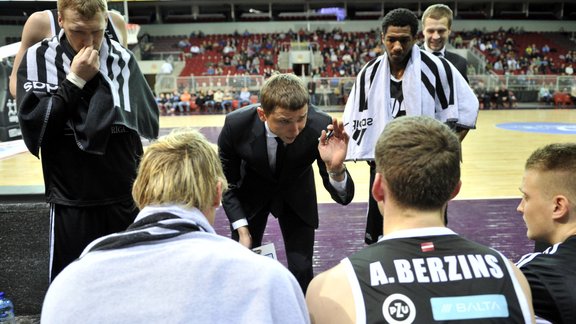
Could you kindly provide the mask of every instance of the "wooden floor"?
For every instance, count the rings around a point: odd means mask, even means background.
[[[516,110],[481,111],[479,117],[476,130],[471,131],[463,143],[463,154],[462,175],[463,187],[457,199],[478,199],[519,197],[519,188],[525,160],[534,149],[548,143],[576,141],[575,135],[561,135],[513,131],[497,128],[496,124],[512,122],[549,122],[576,123],[576,110],[532,109],[520,109]],[[42,190],[42,172],[39,160],[27,152],[0,159],[0,187],[2,193],[8,193],[14,190]],[[192,116],[162,116],[160,122],[161,128],[185,127],[203,128],[218,132],[224,121],[224,115],[194,115]],[[348,162],[347,166],[353,177],[357,189],[354,202],[366,202],[368,195],[368,168],[365,162]],[[320,203],[332,202],[325,190],[320,189],[318,193]],[[341,113],[332,113],[334,117],[341,118]]]

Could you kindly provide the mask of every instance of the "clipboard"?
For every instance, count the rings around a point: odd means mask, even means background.
[[[259,247],[253,248],[252,251],[260,255],[261,255],[272,258],[272,259],[277,260],[277,256],[275,247],[274,243],[269,243],[263,245]]]

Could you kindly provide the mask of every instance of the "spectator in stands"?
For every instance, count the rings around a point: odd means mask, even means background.
[[[336,266],[318,275],[312,280],[306,295],[306,299],[312,322],[318,324],[345,323],[409,323],[462,322],[471,321],[497,323],[532,323],[534,319],[529,288],[525,277],[505,256],[491,248],[461,237],[444,225],[444,212],[449,201],[458,194],[461,186],[460,175],[461,146],[458,137],[445,125],[429,117],[413,116],[399,118],[389,123],[379,137],[375,149],[377,171],[371,192],[377,202],[384,221],[384,236],[375,244],[367,247],[343,260]],[[480,311],[479,305],[491,305],[489,312],[486,307]],[[470,270],[486,269],[485,274]],[[449,269],[459,269],[455,273]]]
[[[529,239],[551,245],[543,252],[532,253],[522,257],[517,264],[526,277],[530,285],[535,312],[537,316],[553,323],[576,323],[576,295],[574,291],[576,284],[576,143],[563,143],[561,144],[550,144],[535,150],[527,160],[520,190],[522,194],[522,199],[517,209],[522,215],[527,227],[527,235]]]
[[[567,106],[572,104],[572,102],[568,88],[564,88],[562,91],[558,91],[553,94],[553,99],[555,106]]]
[[[169,99],[170,102],[173,109],[176,109],[180,107],[179,102],[180,104],[180,98],[181,94],[175,88],[172,93]]]
[[[530,58],[534,57],[533,56],[533,49],[531,45],[528,45],[525,49],[525,55]]]
[[[215,75],[215,71],[213,63],[209,63],[206,71],[206,75],[210,75],[209,76]]]
[[[195,101],[196,105],[201,112],[206,112],[205,99],[205,93],[203,89],[200,89],[198,93],[197,94],[196,99]]]
[[[513,55],[510,55],[507,59],[507,65],[508,71],[512,71],[513,72],[519,69],[519,67],[518,63]]]
[[[273,72],[274,72],[271,68],[267,67],[265,67],[263,71],[263,75],[265,79],[266,79],[272,76]]]
[[[464,42],[461,34],[459,32],[454,38],[454,47],[459,49],[464,47]]]
[[[551,104],[553,99],[552,94],[550,90],[550,87],[544,83],[543,83],[539,90],[538,96],[538,100],[541,101],[545,102],[547,104]]]
[[[513,91],[504,87],[504,90],[507,95],[507,100],[509,109],[510,108],[517,108],[517,99]]]
[[[536,44],[534,43],[531,45],[532,49],[532,56],[535,57],[540,57],[541,55],[540,51]]]
[[[213,227],[216,209],[227,186],[220,161],[214,147],[199,132],[191,130],[178,130],[150,145],[144,154],[132,191],[132,196],[141,210],[135,221],[126,231],[110,235],[93,242],[76,262],[66,269],[50,286],[43,304],[41,319],[44,323],[232,323],[244,321],[258,323],[310,323],[304,298],[296,280],[280,263],[267,257],[258,255],[229,239],[217,234]]]
[[[496,86],[493,93],[492,102],[493,102],[496,109],[502,109],[506,106],[505,105],[509,104],[509,95],[508,91],[505,86],[501,85],[502,86]]]
[[[177,47],[182,50],[184,50],[191,46],[190,42],[189,42],[188,38],[184,38],[180,40],[179,40],[177,44]]]
[[[222,99],[222,107],[225,112],[229,112],[233,110],[233,106],[234,96],[233,92],[227,87],[224,92]]]
[[[160,112],[165,113],[169,112],[168,111],[166,104],[168,101],[164,93],[160,93],[157,97],[156,95],[156,102],[158,106]]]
[[[310,98],[310,105],[316,105],[316,81],[314,80],[309,80],[307,84],[308,93]]]
[[[572,66],[572,64],[569,64],[565,67],[564,72],[565,74],[569,76],[572,76],[574,74],[574,70]]]
[[[260,75],[261,73],[260,74],[260,69],[259,65],[254,65],[252,64],[249,70],[251,71],[249,73],[253,75]]]
[[[576,53],[576,51],[568,51],[564,57],[564,61],[567,63],[574,63],[574,57]]]
[[[269,66],[274,66],[274,60],[273,56],[270,51],[267,51],[263,58],[264,62],[264,65]]]
[[[475,75],[476,73],[476,69],[474,65],[470,64],[468,64],[467,69],[467,75]]]
[[[202,52],[201,48],[197,45],[192,45],[190,48],[190,53],[194,55],[201,54]]]
[[[215,107],[214,92],[212,89],[208,89],[208,90],[205,96],[204,97],[204,103],[205,109],[209,112],[213,112]]]
[[[219,108],[222,112],[225,112],[225,107],[223,106],[223,102],[224,94],[221,89],[217,89],[214,93],[213,97],[214,103],[215,108]]]
[[[480,51],[484,53],[486,50],[486,44],[483,39],[479,40],[478,47]]]
[[[229,42],[228,41],[224,47],[223,46],[222,52],[224,56],[228,56],[231,52],[232,53],[236,52],[236,48],[235,48],[233,43]]]
[[[479,82],[479,84],[475,87],[474,88],[478,101],[479,101],[480,109],[491,109],[491,94],[485,86],[483,82]]]
[[[442,121],[450,124],[463,140],[468,130],[475,127],[479,106],[476,96],[464,78],[452,64],[448,64],[442,59],[416,46],[418,27],[418,18],[411,10],[400,8],[389,12],[383,19],[381,36],[383,45],[386,49],[385,53],[364,67],[356,80],[346,104],[343,116],[346,132],[350,134],[352,139],[348,146],[347,160],[368,160],[370,167],[370,178],[372,183],[375,174],[374,153],[375,141],[386,125],[397,117],[418,115],[435,116]],[[369,197],[365,242],[369,244],[376,243],[382,233],[382,220],[375,201]],[[434,75],[435,84],[426,83],[422,75]],[[455,93],[446,93],[444,89],[451,89]],[[448,99],[454,98],[455,102]]]
[[[172,94],[170,93],[161,93],[160,95],[164,97],[165,99],[164,105],[165,109],[165,112],[168,114],[172,114],[175,112],[175,108],[171,101],[172,97]]]
[[[241,107],[252,104],[251,103],[250,98],[251,94],[247,87],[243,87],[240,92],[239,97],[240,107]]]
[[[501,60],[499,59],[498,59],[494,62],[493,67],[494,71],[498,71],[499,72],[504,70],[503,64]]]
[[[186,88],[181,95],[180,97],[180,101],[178,103],[179,111],[182,112],[190,112],[191,108],[191,96],[188,90]]]
[[[171,74],[173,70],[173,66],[171,62],[166,61],[165,60],[160,69],[160,74]]]

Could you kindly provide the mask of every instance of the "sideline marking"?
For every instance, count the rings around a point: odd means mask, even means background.
[[[497,124],[496,127],[503,129],[514,131],[528,132],[533,133],[555,134],[564,135],[576,135],[576,124],[570,123],[558,123],[536,122],[514,122],[512,123],[505,123]]]

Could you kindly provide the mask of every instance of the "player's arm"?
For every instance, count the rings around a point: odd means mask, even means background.
[[[119,12],[112,10],[109,11],[109,12],[112,22],[117,33],[119,33],[120,41],[121,44],[125,47],[127,47],[127,32],[126,23],[123,17]]]
[[[461,128],[457,127],[456,130],[456,134],[458,137],[460,142],[463,142],[464,138],[465,138],[469,131],[469,129],[465,128]]]
[[[532,296],[530,287],[528,282],[526,278],[522,272],[513,262],[509,261],[508,261],[510,264],[514,272],[514,274],[520,284],[521,287],[527,299],[527,302],[529,307],[532,320],[532,323],[535,323],[535,318],[532,300]]]
[[[47,13],[43,11],[34,12],[27,20],[23,28],[20,47],[15,57],[9,83],[10,92],[14,98],[16,97],[17,79],[17,74],[18,68],[27,49],[31,46],[47,37],[51,36],[50,18]]]
[[[333,268],[316,276],[311,282],[306,293],[306,301],[312,324],[337,324],[354,323],[356,315],[354,302],[351,289],[347,277],[346,272],[342,264],[339,264]]]

